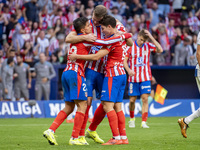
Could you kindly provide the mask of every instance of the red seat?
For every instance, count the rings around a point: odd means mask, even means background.
[[[175,21],[175,26],[179,26],[181,22],[181,13],[169,13],[168,16],[169,19],[174,19]]]

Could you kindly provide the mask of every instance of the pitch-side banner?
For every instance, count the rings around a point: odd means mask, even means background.
[[[28,104],[28,102],[0,102],[0,118],[27,118],[31,117],[31,113],[34,117],[39,118],[54,118],[59,112],[61,110],[64,108],[65,104],[63,101],[57,100],[55,101],[38,101],[35,106],[31,108]],[[195,99],[186,100],[176,99],[165,100],[164,106],[154,101],[149,105],[149,116],[154,117],[159,117],[182,116],[186,116],[190,114],[196,110],[200,107],[200,101]],[[122,109],[126,117],[129,117],[129,100],[124,100],[122,105]],[[140,102],[141,101],[137,100],[135,106],[135,116],[137,117],[141,116],[141,107]],[[100,103],[100,101],[92,101],[92,106],[90,110],[90,115],[93,115],[94,112]],[[73,113],[72,112],[73,117],[75,115],[76,107]]]

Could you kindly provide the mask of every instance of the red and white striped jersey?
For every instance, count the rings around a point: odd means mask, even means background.
[[[102,58],[97,61],[89,61],[87,65],[88,68],[100,73],[104,73],[104,66],[107,60],[107,56],[106,56]],[[104,35],[102,31],[101,26],[96,26],[93,24],[93,20],[91,18],[90,23],[91,27],[92,25],[92,32],[98,37],[96,38],[104,39]],[[103,46],[92,46],[90,52],[88,53],[93,54],[94,54],[98,52],[102,47]],[[123,29],[125,29],[122,24],[119,25],[118,23],[116,26],[118,30],[122,31],[122,32],[126,31]]]
[[[126,43],[124,40],[123,42],[119,42],[111,46],[108,46],[107,49],[109,52],[106,65],[105,68],[105,75],[106,77],[110,77],[122,75],[126,74],[126,72],[125,72],[123,63],[126,55],[129,48],[126,44]]]
[[[189,26],[192,27],[192,31],[199,30],[200,23],[199,19],[195,16],[188,18],[187,21]]]
[[[53,27],[55,25],[57,20],[60,19],[62,23],[62,25],[66,27],[68,23],[67,20],[68,19],[64,16],[55,16],[53,19]]]
[[[93,45],[102,46],[106,46],[114,44],[118,42],[122,41],[122,40],[121,36],[117,36],[119,37],[115,37],[106,39],[98,39],[94,42],[93,43],[89,42],[85,42],[73,44],[70,44],[70,50],[68,51],[68,55],[74,53],[80,55],[86,55],[88,54],[90,50]],[[85,75],[84,76],[85,68],[85,62],[87,61],[83,60],[80,60],[72,61],[68,58],[67,66],[66,67],[64,71],[71,70],[75,71],[76,72],[82,76],[84,77]]]
[[[51,43],[50,42],[49,48],[49,52],[54,53],[57,48],[58,50],[59,46],[59,41],[57,39],[55,40]]]
[[[139,47],[135,40],[135,42],[132,47],[130,47],[127,53],[126,57],[129,57],[128,62],[130,69],[134,71],[135,73],[135,75],[131,77],[130,75],[127,82],[139,82],[150,81],[152,78],[151,69],[149,64],[150,54],[151,52],[155,52],[156,50],[156,46],[154,44],[150,43],[144,43],[142,47]]]

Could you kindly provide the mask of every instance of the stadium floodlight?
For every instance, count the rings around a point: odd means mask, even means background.
[[[35,118],[34,117],[32,110],[32,107],[36,105],[36,101],[34,100],[30,100],[29,99],[28,104],[31,108],[31,118]]]

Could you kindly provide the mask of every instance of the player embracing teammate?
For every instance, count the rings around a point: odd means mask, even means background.
[[[58,145],[55,138],[54,134],[56,130],[73,110],[74,110],[74,106],[77,105],[77,110],[74,121],[74,125],[71,138],[69,141],[69,145],[88,145],[87,141],[80,136],[79,135],[82,126],[84,121],[85,113],[87,106],[87,89],[84,77],[85,77],[85,61],[83,60],[73,60],[75,61],[68,60],[67,65],[62,75],[62,86],[63,86],[65,106],[63,110],[60,111],[52,124],[48,130],[44,131],[43,135],[48,141],[51,145]],[[81,42],[73,44],[70,45],[70,46],[69,54],[76,53],[74,54],[87,55],[89,52],[90,48],[92,45],[96,45],[105,46],[114,44],[124,40],[126,38],[130,38],[130,34],[124,34],[124,35],[106,39],[104,40],[97,39],[95,42]],[[79,36],[83,36],[92,32],[90,23],[89,23],[87,18],[84,17],[76,19],[73,23],[74,27]]]

